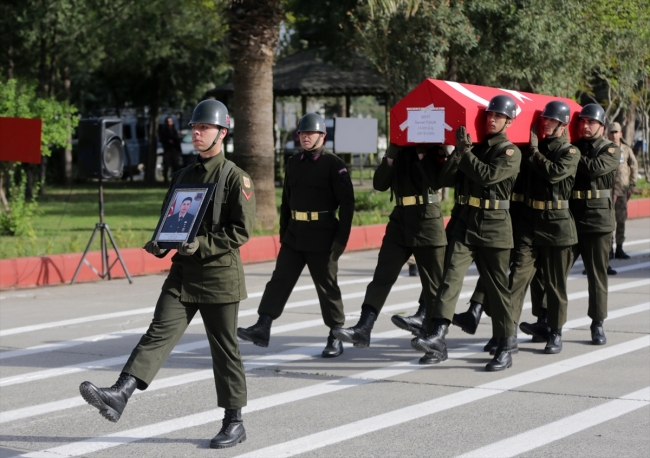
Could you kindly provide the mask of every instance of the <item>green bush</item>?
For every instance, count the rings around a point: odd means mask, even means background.
[[[18,178],[15,177],[15,169],[8,171],[9,181],[9,194],[8,199],[9,207],[9,211],[0,213],[0,231],[3,235],[20,236],[27,236],[31,238],[35,238],[34,230],[31,223],[32,217],[39,214],[38,205],[37,201],[33,198],[28,200],[25,196],[25,192],[27,184],[27,175],[20,169],[18,169]],[[34,196],[38,193],[39,184],[34,185]]]

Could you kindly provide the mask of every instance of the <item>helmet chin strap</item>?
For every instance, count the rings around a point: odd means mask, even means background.
[[[506,128],[509,118],[508,118],[501,129],[496,133],[493,135],[498,135],[502,133]]]
[[[554,129],[550,136],[551,137],[555,137],[555,133],[556,134],[558,129],[564,125],[565,124],[559,123]]]
[[[306,151],[312,151],[319,148],[323,143],[323,136],[320,136],[319,134],[319,141],[315,146],[308,150]]]
[[[221,131],[224,129],[221,127],[219,127],[217,135],[211,145],[211,146],[204,150],[198,150],[202,153],[207,152],[214,147],[220,138]]]

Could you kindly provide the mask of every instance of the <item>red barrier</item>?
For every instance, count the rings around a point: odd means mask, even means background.
[[[0,290],[70,283],[83,253],[68,254],[7,259],[0,260]],[[128,248],[119,250],[129,271],[132,276],[144,275],[164,272],[170,270],[172,255],[160,259],[150,255],[140,248]],[[240,253],[243,263],[267,262],[275,260],[280,249],[279,236],[255,236],[241,248]],[[386,224],[353,227],[350,236],[346,251],[354,251],[376,249],[380,247],[385,232]],[[628,204],[628,219],[650,217],[650,198],[631,200]],[[97,281],[100,277],[84,262],[77,278],[76,282]],[[101,262],[100,251],[88,252],[86,259],[96,270],[101,271]],[[125,274],[119,262],[116,262],[111,272],[113,278],[124,278]],[[116,253],[113,251],[109,253],[109,265],[116,261]],[[444,224],[448,223],[449,217],[445,217]]]

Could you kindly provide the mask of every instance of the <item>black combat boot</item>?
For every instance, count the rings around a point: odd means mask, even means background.
[[[590,327],[591,332],[592,344],[597,345],[605,345],[607,340],[604,330],[603,325],[603,321],[592,320],[592,323]]]
[[[499,338],[498,341],[499,342],[495,352],[494,358],[486,365],[486,371],[499,371],[507,369],[512,366],[512,352],[518,351],[517,346],[517,339],[515,335],[507,338]]]
[[[103,417],[112,422],[117,422],[120,418],[123,411],[130,397],[137,387],[137,379],[128,373],[122,372],[114,385],[109,388],[99,388],[90,382],[86,381],[79,386],[80,393],[86,402],[99,410],[99,412]]]
[[[273,319],[268,315],[264,314],[260,314],[257,323],[247,328],[237,328],[237,335],[240,339],[253,342],[256,345],[262,347],[268,347],[270,338],[270,332]]]
[[[331,358],[339,356],[343,353],[343,346],[341,340],[337,339],[334,335],[331,329],[327,339],[327,343],[325,348],[322,352],[322,358]]]
[[[483,351],[492,354],[494,354],[499,343],[499,338],[495,337],[492,337],[483,348]]]
[[[519,325],[519,329],[525,334],[532,336],[532,342],[540,343],[541,342],[547,342],[548,340],[550,329],[547,325],[547,309],[541,309],[536,323],[529,323],[523,322]]]
[[[419,271],[417,265],[418,264],[412,264],[410,265],[409,266],[409,276],[414,277],[420,276],[419,275]]]
[[[517,354],[518,352],[517,328],[517,323],[514,323],[514,341],[509,343],[508,346],[509,350],[511,354]],[[491,355],[495,355],[497,351],[498,345],[498,340],[497,342],[497,347],[494,348],[489,350],[489,354]]]
[[[224,418],[222,422],[222,427],[220,431],[210,442],[210,448],[217,449],[228,448],[233,447],[246,440],[246,432],[244,427],[240,409],[225,409]]]
[[[447,360],[448,356],[446,344],[445,340],[445,336],[449,327],[449,321],[444,319],[433,319],[431,326],[431,333],[424,337],[417,337],[411,340],[411,345],[414,349],[425,353],[425,357],[421,358],[420,364],[434,364],[433,360],[440,362]]]
[[[338,328],[332,329],[333,335],[337,338],[345,342],[351,343],[358,348],[367,348],[370,344],[371,331],[377,318],[377,313],[373,311],[368,307],[362,307],[362,310],[360,318],[357,324],[350,328]]]
[[[623,251],[623,245],[621,244],[617,244],[617,247],[614,256],[617,259],[630,259],[629,255]]]
[[[400,315],[393,315],[391,318],[392,323],[399,328],[400,328],[412,333],[416,337],[425,335],[425,331],[423,327],[423,321],[425,316],[426,308],[425,302],[421,301],[415,315],[404,317]]]
[[[551,329],[549,334],[549,338],[543,353],[550,354],[559,354],[562,350],[562,334],[561,330]]]
[[[460,327],[465,332],[471,335],[474,335],[480,322],[483,310],[482,304],[475,301],[470,301],[470,306],[466,312],[459,314],[454,314],[452,322],[455,325]]]
[[[607,275],[610,276],[617,275],[617,271],[613,269],[609,264],[607,267]]]
[[[609,260],[614,259],[615,255],[613,248],[614,247],[610,248],[609,255]]]

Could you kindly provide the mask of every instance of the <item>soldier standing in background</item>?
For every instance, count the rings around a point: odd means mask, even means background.
[[[638,172],[638,164],[635,156],[631,148],[622,141],[622,131],[619,122],[615,122],[610,126],[609,133],[609,139],[617,145],[621,151],[621,156],[619,165],[617,170],[613,194],[616,225],[615,237],[616,245],[616,251],[610,250],[610,259],[613,257],[617,259],[628,259],[631,257],[625,253],[623,249],[623,245],[625,238],[625,224],[627,217],[627,202],[630,197],[635,186]]]
[[[211,449],[232,447],[247,439],[240,410],[247,404],[246,378],[236,336],[239,302],[247,297],[239,249],[249,238],[253,229],[255,206],[252,181],[246,173],[227,160],[222,152],[222,144],[230,125],[227,107],[217,100],[205,100],[197,105],[190,121],[193,143],[200,154],[196,163],[178,172],[174,175],[162,208],[164,212],[172,187],[178,183],[197,184],[221,181],[225,167],[233,167],[225,174],[225,192],[222,202],[216,202],[212,195],[209,208],[220,205],[220,216],[217,225],[210,216],[203,219],[194,241],[180,243],[156,306],[150,327],[133,350],[116,383],[111,388],[99,388],[87,381],[82,383],[79,388],[84,399],[110,421],[115,422],[119,420],[134,389],[146,390],[166,359],[182,336],[197,312],[201,314],[210,346],[218,404],[225,412],[221,430],[210,442]],[[150,241],[143,247],[147,252],[163,258],[169,250],[161,249],[155,241]]]
[[[392,322],[399,327],[416,333],[420,330],[413,326],[413,318],[422,319],[425,304],[430,309],[439,287],[443,269],[446,239],[438,191],[443,185],[440,172],[446,159],[445,148],[435,145],[421,145],[401,148],[394,144],[390,144],[386,154],[373,176],[373,187],[380,192],[390,190],[395,197],[396,205],[390,216],[380,250],[372,281],[367,288],[358,324],[350,328],[334,330],[335,336],[360,348],[367,348],[370,344],[371,330],[404,264],[411,255],[415,257],[423,289],[418,311],[414,317],[393,316]]]
[[[526,159],[532,172],[531,178],[529,208],[533,210],[534,244],[538,251],[538,263],[544,276],[544,289],[547,301],[547,322],[543,327],[540,323],[532,324],[522,323],[522,329],[526,328],[539,338],[547,337],[547,344],[544,351],[548,354],[556,354],[562,351],[562,327],[566,321],[568,300],[567,291],[567,279],[574,260],[573,247],[578,241],[575,223],[569,208],[569,202],[580,156],[576,147],[569,143],[568,138],[563,136],[570,120],[570,107],[562,101],[552,101],[547,104],[542,114],[540,123],[544,137],[537,146],[537,126],[533,125],[531,132],[531,146]]]
[[[620,162],[621,152],[617,145],[604,138],[605,120],[605,113],[602,107],[596,104],[586,104],[580,112],[580,132],[582,136],[575,144],[581,154],[571,199],[569,201],[570,209],[575,219],[578,237],[578,242],[574,247],[574,261],[581,254],[588,280],[589,303],[588,316],[592,319],[591,336],[593,345],[604,345],[606,341],[603,323],[607,316],[608,254],[611,248],[612,234],[615,228],[611,192],[615,181],[616,171]]]
[[[484,284],[492,313],[493,336],[500,339],[493,359],[485,366],[488,371],[504,370],[512,366],[511,352],[516,342],[510,292],[508,286],[508,266],[513,243],[512,226],[509,213],[510,195],[520,168],[521,154],[518,148],[508,140],[506,133],[516,116],[516,104],[510,96],[498,95],[491,99],[486,110],[486,140],[472,147],[472,142],[464,127],[459,127],[456,133],[456,148],[449,161],[456,166],[455,180],[464,180],[468,198],[467,205],[463,205],[452,232],[451,253],[446,259],[443,276],[427,327],[429,332],[426,337],[416,337],[410,342],[414,349],[424,352],[426,357],[439,362],[447,359],[445,335],[451,322],[467,269],[474,259]]]
[[[280,236],[281,246],[271,280],[267,284],[258,309],[259,318],[256,324],[247,328],[238,328],[237,333],[240,338],[262,347],[268,347],[272,322],[280,317],[292,291],[306,264],[315,284],[325,325],[332,329],[344,326],[345,318],[340,288],[337,283],[338,260],[344,251],[350,234],[354,210],[354,190],[348,171],[343,161],[324,147],[326,128],[324,119],[316,113],[309,113],[302,117],[298,127],[299,137],[303,152],[293,155],[287,163],[280,215]],[[325,348],[322,353],[322,357],[337,357],[343,353],[342,343],[330,331]],[[338,208],[339,219],[335,216]]]

